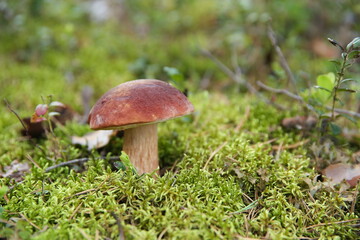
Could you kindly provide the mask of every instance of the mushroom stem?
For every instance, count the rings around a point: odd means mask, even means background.
[[[153,124],[149,124],[127,129],[124,130],[124,137],[123,150],[129,157],[131,162],[137,170],[139,174],[147,173],[151,172],[155,170],[159,167],[158,154],[158,146],[157,127],[157,123]]]

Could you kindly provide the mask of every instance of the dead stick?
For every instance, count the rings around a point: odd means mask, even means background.
[[[295,92],[298,93],[296,85],[296,81],[294,76],[291,70],[283,53],[280,47],[277,42],[276,38],[275,33],[270,25],[268,25],[268,29],[267,33],[270,40],[276,52],[279,57],[280,64],[281,66],[284,70],[289,80],[293,86]]]
[[[6,100],[8,99],[4,99],[4,101],[7,107],[18,119],[22,125],[26,132],[26,135],[28,135],[28,129],[21,118],[20,117],[12,108],[8,101]]]
[[[354,190],[354,195],[353,200],[351,206],[350,213],[354,213],[356,204],[359,191],[359,185],[358,183],[355,192]]]
[[[213,55],[210,51],[203,49],[202,48],[201,52],[203,55],[207,57],[211,60],[227,75],[237,83],[240,84],[246,84],[243,82],[245,81],[241,79],[229,68]]]
[[[80,202],[80,203],[76,208],[69,218],[68,217],[69,222],[75,215],[77,213],[84,202]]]
[[[245,110],[245,112],[244,116],[238,124],[234,130],[236,133],[240,131],[240,130],[243,126],[245,122],[246,122],[250,115],[250,108],[248,105]]]
[[[258,81],[256,82],[258,86],[266,90],[276,93],[284,94],[285,95],[296,100],[302,101],[303,100],[302,97],[301,97],[297,95],[292,93],[285,89],[277,89],[270,87],[266,85],[260,81]]]
[[[227,144],[227,141],[224,142],[216,149],[211,154],[204,166],[203,169],[207,169],[206,168],[212,158]]]
[[[310,110],[316,113],[315,109],[310,105],[304,102],[304,101],[301,96],[292,93],[285,89],[277,89],[270,87],[259,81],[257,81],[257,85],[262,88],[266,90],[271,92],[283,94],[291,98],[298,100],[302,99],[302,103]],[[350,116],[360,118],[360,113],[355,112],[346,110],[344,109],[335,108],[334,111],[341,114],[346,114]],[[331,110],[331,107],[327,106],[325,106],[326,109]]]
[[[31,225],[39,230],[41,230],[41,228],[29,220],[24,214],[20,213],[18,214]]]
[[[353,219],[341,221],[334,222],[324,223],[317,224],[306,227],[306,229],[315,228],[315,227],[324,226],[336,224],[340,224],[345,223],[356,221],[360,221],[360,218],[356,218],[358,219]]]
[[[118,215],[116,214],[114,213],[116,212],[111,212],[111,214],[115,219],[118,227],[119,235],[119,240],[125,240],[124,232],[122,226]]]
[[[207,57],[211,60],[230,78],[237,83],[243,85],[252,93],[259,95],[257,90],[248,82],[238,75],[241,75],[235,73],[218,59],[209,51],[204,49],[201,50],[201,51],[203,55]],[[239,72],[241,71],[237,70],[238,73],[241,73]]]
[[[224,64],[209,51],[204,49],[201,50],[201,51],[203,55],[207,57],[215,63],[228,77],[234,81],[239,84],[245,85],[246,88],[252,93],[256,95],[263,101],[268,104],[274,105],[275,107],[279,109],[284,110],[285,109],[281,106],[269,101],[266,97],[262,94],[251,84],[239,76],[241,72],[239,69],[241,68],[239,66],[236,72],[239,74],[234,73],[230,68],[229,68]]]
[[[56,165],[49,167],[44,171],[47,172],[48,172],[59,167],[66,166],[73,164],[81,163],[89,161],[89,160],[93,158],[78,158],[80,159],[76,159],[65,162],[60,163]],[[102,157],[94,158],[94,160],[101,160],[105,159],[114,160],[120,159],[119,156],[115,156],[117,157]]]
[[[301,146],[309,142],[309,139],[308,139],[292,144],[283,146],[282,144],[278,146],[272,146],[271,148],[274,150],[291,149],[293,149]]]

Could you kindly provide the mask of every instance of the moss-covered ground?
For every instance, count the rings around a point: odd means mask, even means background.
[[[300,103],[281,96],[273,96],[286,110],[280,110],[240,87],[219,70],[214,62],[200,54],[200,49],[212,49],[225,63],[230,65],[233,42],[238,42],[239,64],[245,67],[245,76],[250,80],[260,80],[275,85],[288,86],[273,79],[285,82],[285,74],[276,62],[271,63],[273,72],[269,73],[260,57],[260,52],[271,49],[265,34],[253,32],[267,29],[262,21],[270,15],[274,17],[273,24],[280,34],[288,35],[283,45],[288,51],[289,63],[296,68],[297,77],[305,71],[314,78],[312,74],[328,72],[331,68],[327,61],[313,56],[308,49],[298,49],[293,46],[307,46],[300,34],[312,33],[309,29],[314,18],[308,8],[309,2],[288,4],[283,5],[291,14],[288,22],[293,28],[284,28],[286,18],[275,0],[273,4],[256,1],[258,7],[244,0],[234,6],[228,3],[219,5],[215,1],[185,1],[161,1],[151,10],[155,1],[125,1],[126,13],[121,15],[121,24],[114,23],[114,19],[98,23],[91,22],[82,1],[76,4],[71,1],[27,1],[30,13],[24,11],[16,1],[4,5],[2,9],[11,9],[10,19],[0,18],[5,27],[0,46],[0,95],[10,106],[3,103],[0,109],[0,173],[4,174],[16,163],[28,164],[29,168],[17,178],[0,177],[0,238],[11,239],[359,239],[358,219],[360,215],[358,201],[357,188],[346,188],[342,185],[328,185],[325,177],[319,175],[319,159],[314,156],[314,148],[320,149],[317,128],[310,132],[284,129],[281,125],[282,119],[304,113]],[[90,86],[95,90],[90,105],[107,90],[121,83],[138,78],[155,78],[170,81],[170,77],[162,69],[167,66],[177,68],[182,75],[179,86],[188,90],[188,96],[195,108],[194,114],[159,124],[159,151],[161,176],[151,173],[140,176],[128,169],[116,169],[116,162],[127,157],[122,152],[122,138],[120,133],[103,148],[90,150],[71,143],[71,136],[81,136],[91,131],[88,125],[73,120],[43,137],[30,140],[20,134],[22,127],[14,112],[21,117],[30,117],[36,106],[49,96],[68,105],[80,114],[83,110],[81,92],[84,86]],[[45,172],[46,168],[59,163],[80,158],[89,158],[84,164],[74,164]],[[358,150],[359,145],[351,145],[341,140],[341,150],[349,155]],[[359,4],[348,1],[341,11],[351,9],[359,15]],[[332,153],[327,150],[327,155],[336,160],[336,152]],[[205,78],[211,78],[209,86],[204,86]],[[335,20],[326,19],[328,24],[335,24]],[[350,126],[358,130],[359,122]],[[328,11],[334,11],[333,6]]]

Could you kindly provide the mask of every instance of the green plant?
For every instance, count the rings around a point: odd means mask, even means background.
[[[350,93],[357,92],[349,86],[349,83],[356,80],[352,78],[345,78],[346,70],[353,64],[354,60],[360,57],[360,36],[352,40],[345,48],[333,39],[328,38],[329,42],[341,50],[341,60],[333,60],[336,66],[336,73],[332,72],[325,74],[319,75],[316,80],[317,85],[314,86],[315,90],[310,92],[310,104],[320,107],[320,109],[316,109],[321,119],[321,132],[325,134],[329,132],[335,136],[341,133],[341,129],[335,122],[338,117],[342,116],[354,121],[351,117],[343,113],[337,114],[336,109],[336,104],[339,103],[345,105],[339,96],[341,92]],[[308,94],[308,90],[303,93]],[[329,107],[325,104],[330,104],[330,107]],[[329,109],[331,113],[328,113]]]
[[[333,45],[339,47],[343,53],[341,55],[342,61],[335,61],[335,62],[339,68],[335,82],[333,88],[331,92],[332,98],[331,121],[335,121],[335,105],[337,101],[342,101],[338,97],[338,92],[347,92],[351,93],[356,92],[355,90],[345,87],[345,83],[350,81],[354,81],[354,79],[348,78],[349,79],[344,79],[345,74],[345,70],[352,65],[351,61],[359,57],[360,57],[360,37],[356,37],[346,46],[348,47],[344,48],[338,43],[334,40],[329,38],[328,39]]]

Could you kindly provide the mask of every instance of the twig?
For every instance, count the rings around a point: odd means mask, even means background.
[[[279,57],[280,64],[281,66],[284,70],[289,80],[293,86],[295,92],[298,93],[296,85],[296,81],[294,76],[286,60],[282,51],[277,42],[275,34],[270,24],[269,23],[267,33],[270,40],[276,52]]]
[[[334,111],[340,114],[344,114],[355,117],[360,118],[360,113],[355,112],[346,110],[344,109],[335,108]],[[331,107],[327,106],[326,105],[326,109],[331,110]]]
[[[80,203],[76,208],[69,218],[68,220],[70,221],[75,215],[77,213],[84,202],[83,201],[81,202]]]
[[[82,234],[85,239],[90,240],[91,238],[83,229],[79,228],[78,227],[78,231]]]
[[[167,226],[159,235],[157,239],[157,240],[161,240],[167,231],[167,229],[168,231]]]
[[[34,164],[37,168],[41,168],[37,162],[30,156],[31,155],[27,153],[26,156],[26,158]]]
[[[237,235],[233,236],[240,240],[266,240],[271,238],[265,238],[267,237],[263,238],[254,238],[246,237],[239,235]]]
[[[218,59],[212,54],[208,50],[202,49],[201,51],[203,55],[207,57],[211,60],[230,78],[237,83],[240,84],[244,85],[250,92],[256,95],[263,101],[268,104],[274,105],[275,107],[279,109],[283,110],[285,109],[281,106],[276,104],[270,101],[262,94],[251,84],[245,80],[241,77],[238,75],[241,75],[241,71],[239,66],[237,66],[236,71],[236,73],[235,73]]]
[[[234,130],[236,133],[239,132],[239,131],[243,126],[245,122],[246,122],[250,115],[250,108],[248,105],[245,110],[245,112],[244,116],[238,124]]]
[[[4,99],[4,101],[7,107],[18,119],[22,125],[25,130],[26,134],[27,136],[28,134],[28,129],[23,121],[17,113],[13,110],[11,106],[7,100],[8,99]]]
[[[306,227],[306,229],[309,229],[321,226],[325,226],[329,225],[338,224],[346,223],[356,221],[360,221],[360,218],[356,218],[358,219],[353,219],[341,221],[334,222],[324,223],[317,224]]]
[[[354,198],[351,205],[350,213],[354,213],[356,204],[359,191],[359,184],[357,184],[356,190],[354,191],[354,195],[353,199]]]
[[[113,157],[107,157],[89,158],[81,158],[72,160],[65,162],[60,163],[56,165],[49,167],[44,171],[47,172],[48,172],[59,167],[67,166],[73,164],[81,163],[89,161],[90,159],[99,160],[107,159],[110,160],[115,160],[120,159],[119,156]]]
[[[36,229],[41,230],[41,228],[29,220],[24,214],[20,213],[18,214],[31,225],[36,228]]]
[[[218,59],[209,51],[205,49],[201,49],[201,53],[205,56],[212,60],[222,71],[237,83],[240,84],[245,84],[245,81],[242,79],[237,76],[239,75],[234,74],[234,72],[230,69]]]
[[[238,74],[235,73],[218,59],[209,51],[204,49],[201,50],[201,51],[203,55],[207,57],[211,60],[230,78],[237,83],[245,86],[250,92],[258,95],[259,94],[257,90],[248,82],[241,77],[241,71],[239,71],[239,67],[238,66],[236,71]]]
[[[77,193],[73,195],[67,197],[64,199],[69,199],[75,196],[78,196],[89,193],[90,192],[96,191],[100,188],[91,188],[93,189],[88,189]]]
[[[295,94],[290,92],[285,89],[277,89],[270,87],[259,81],[257,81],[257,85],[262,88],[266,90],[271,92],[283,94],[289,97],[297,100],[302,99],[302,103],[310,110],[316,113],[315,109],[309,104],[305,103],[301,96]],[[350,116],[360,118],[360,113],[355,112],[342,109],[335,108],[334,111],[341,114],[345,114]],[[332,108],[328,106],[325,106],[326,109],[331,110]]]
[[[309,142],[309,139],[308,139],[292,144],[283,146],[281,143],[279,146],[272,146],[272,149],[275,150],[289,149],[293,149],[301,146]]]
[[[249,146],[253,148],[258,147],[262,147],[264,145],[269,144],[278,140],[278,138],[275,138],[268,140],[264,142],[260,142],[253,145],[251,145]]]
[[[0,217],[0,223],[4,223],[12,226],[16,226],[16,224],[12,222],[8,221],[4,219],[1,219]]]
[[[227,141],[226,141],[224,142],[214,151],[210,154],[210,156],[204,166],[203,169],[207,169],[206,168],[212,158],[227,144]]]
[[[119,240],[125,240],[124,232],[122,226],[118,215],[116,214],[114,213],[116,212],[111,212],[110,214],[115,218],[118,228],[119,236]]]
[[[282,140],[279,146],[276,146],[279,148],[275,149],[272,147],[272,149],[276,150],[275,161],[276,162],[280,159],[281,153],[283,146],[283,142]]]
[[[291,98],[295,99],[296,100],[302,101],[304,99],[298,95],[292,93],[285,89],[276,89],[266,85],[260,81],[258,81],[256,82],[258,86],[268,91],[272,91],[271,92],[283,94],[290,97]]]

